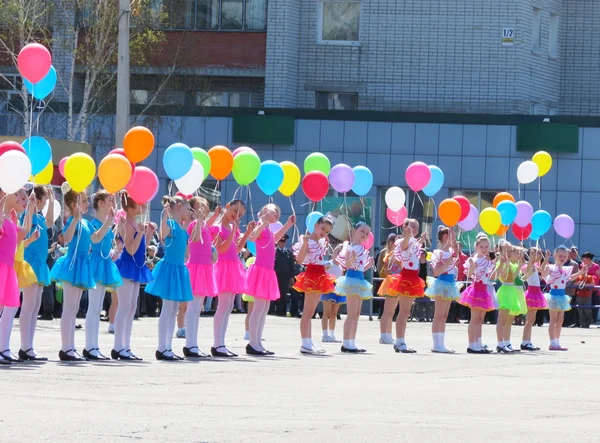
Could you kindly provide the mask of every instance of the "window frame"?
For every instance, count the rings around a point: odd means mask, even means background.
[[[265,7],[264,27],[261,29],[252,29],[248,27],[247,6],[248,0],[242,0],[242,28],[223,28],[222,17],[222,6],[223,0],[217,0],[217,26],[210,28],[198,28],[198,4],[199,0],[193,0],[193,9],[192,26],[189,28],[185,28],[173,27],[171,12],[172,12],[172,2],[164,6],[168,16],[167,25],[160,26],[160,30],[171,31],[211,32],[267,32],[268,18],[267,14],[268,8],[268,0],[264,0],[265,4],[264,9]]]
[[[361,18],[363,14],[362,3],[360,0],[318,0],[317,11],[317,21],[316,25],[317,31],[317,44],[321,45],[342,46],[360,46],[360,40],[362,27],[361,24]],[[346,40],[322,40],[323,31],[324,9],[324,5],[327,3],[358,3],[359,7],[359,17],[358,19],[359,23],[358,40],[354,41]]]
[[[330,91],[316,90],[315,93],[315,109],[320,110],[337,110],[354,111],[358,110],[358,104],[359,94],[356,92],[346,92]],[[333,106],[334,94],[340,95],[344,95],[353,96],[355,101],[355,105],[353,109],[337,109]],[[328,102],[327,104],[327,108],[318,107],[319,94],[327,94],[327,98]]]
[[[548,40],[549,50],[548,48],[549,57],[555,59],[559,57],[559,41],[560,19],[560,15],[556,13],[550,13],[549,24],[549,33]]]
[[[542,47],[542,9],[537,7],[533,7],[532,14],[532,44],[531,48],[532,52],[537,54],[541,53]],[[537,33],[535,32],[537,27]],[[536,24],[538,20],[540,21]]]

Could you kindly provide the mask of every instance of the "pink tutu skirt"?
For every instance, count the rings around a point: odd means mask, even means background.
[[[468,287],[461,295],[459,303],[472,309],[480,310],[488,312],[496,309],[494,299],[489,292],[486,284],[475,282]]]
[[[247,272],[247,287],[246,294],[254,297],[272,301],[280,299],[280,294],[276,274],[274,270],[253,264],[249,268]]]
[[[217,294],[217,287],[215,279],[215,270],[213,265],[201,264],[193,264],[189,262],[185,264],[189,271],[193,296],[215,297]]]
[[[529,286],[525,292],[525,298],[528,309],[541,310],[548,309],[548,303],[544,294],[539,286]]]
[[[214,266],[215,268],[215,280],[218,294],[225,293],[242,294],[247,293],[246,276],[244,267],[240,260],[218,260]]]
[[[13,307],[20,307],[20,291],[16,272],[14,268],[0,262],[0,284],[2,287],[0,290],[0,306]]]

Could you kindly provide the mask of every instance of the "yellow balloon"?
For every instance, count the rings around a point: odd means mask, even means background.
[[[487,208],[482,210],[479,217],[479,222],[483,230],[488,234],[493,235],[497,233],[501,225],[501,216],[498,210],[491,208]]]
[[[427,261],[431,261],[432,255],[432,253],[430,252],[428,252],[426,258]]]
[[[538,177],[542,177],[548,173],[552,166],[552,158],[549,153],[543,151],[536,152],[532,158],[532,161],[537,165],[539,170]]]
[[[284,178],[279,190],[283,195],[289,197],[295,192],[299,185],[301,180],[301,176],[299,168],[293,163],[289,161],[284,161],[280,163],[284,173]]]
[[[64,175],[72,190],[76,192],[83,192],[92,182],[96,173],[96,166],[94,160],[87,154],[79,152],[71,155],[65,163],[64,170]]]
[[[256,257],[251,257],[247,259],[245,263],[247,268],[248,268],[253,264],[255,263]]]
[[[54,166],[51,160],[46,167],[36,175],[33,178],[33,182],[39,185],[47,185],[51,183],[53,176]]]

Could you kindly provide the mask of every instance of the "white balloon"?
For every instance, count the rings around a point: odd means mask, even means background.
[[[0,156],[0,188],[7,194],[11,194],[16,192],[24,186],[29,180],[32,168],[31,163],[27,155],[19,151],[13,151],[15,150],[6,152]]]
[[[54,202],[54,218],[53,222],[57,222],[56,221],[59,217],[61,213],[61,207],[60,203],[56,200]],[[49,200],[47,200],[45,205],[42,211],[43,216],[46,217],[49,207]]]
[[[201,185],[203,181],[204,175],[204,171],[202,166],[197,160],[193,160],[192,167],[184,176],[174,181],[177,187],[183,194],[190,195],[194,193]]]
[[[400,188],[395,186],[390,188],[386,192],[385,197],[385,201],[388,207],[393,211],[398,211],[404,206],[406,199],[405,192]]]
[[[532,161],[523,161],[519,166],[517,170],[517,178],[520,184],[527,184],[532,182],[538,177],[539,169],[536,163]]]

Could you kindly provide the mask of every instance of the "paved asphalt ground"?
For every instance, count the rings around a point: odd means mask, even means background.
[[[265,346],[276,352],[276,357],[259,359],[243,356],[243,315],[232,315],[227,336],[231,350],[241,353],[239,359],[173,363],[154,361],[157,319],[143,319],[134,323],[134,350],[146,360],[141,363],[102,363],[64,364],[58,362],[59,322],[40,322],[36,339],[39,352],[52,358],[46,364],[15,364],[7,368],[0,367],[0,386],[3,394],[0,415],[1,440],[8,442],[32,441],[175,442],[482,442],[598,442],[600,438],[600,330],[565,329],[562,344],[570,348],[569,352],[508,355],[466,355],[466,325],[448,325],[447,343],[459,351],[456,355],[439,355],[430,353],[430,323],[409,323],[407,341],[420,352],[414,355],[395,354],[390,346],[378,344],[378,321],[360,320],[358,343],[370,351],[365,355],[341,355],[338,344],[324,344],[330,354],[320,357],[299,355],[298,319],[268,317]],[[210,350],[213,319],[202,317],[200,335],[203,350]],[[539,345],[548,345],[547,328],[534,328],[534,341]],[[105,353],[110,352],[112,341],[103,322],[100,343]],[[484,343],[495,344],[493,327],[484,327]],[[79,329],[75,340],[80,350],[83,345],[84,332]],[[12,343],[15,353],[18,349],[18,332],[15,326]],[[174,338],[174,347],[179,350],[184,340]],[[521,333],[521,327],[513,328],[515,340]],[[321,332],[315,320],[313,332]]]

